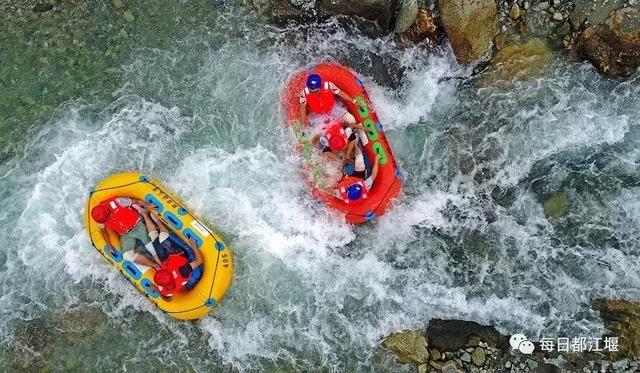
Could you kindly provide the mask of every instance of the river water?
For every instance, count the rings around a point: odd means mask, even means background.
[[[460,318],[495,325],[504,333],[526,333],[530,338],[600,336],[603,326],[589,304],[596,297],[629,297],[639,299],[640,178],[638,174],[640,130],[640,81],[615,82],[598,76],[589,65],[570,62],[558,54],[540,77],[505,88],[480,88],[467,70],[456,64],[449,47],[397,49],[391,37],[371,38],[351,21],[334,19],[314,26],[276,28],[244,8],[210,2],[129,2],[118,11],[108,2],[89,1],[85,7],[35,15],[4,15],[1,93],[2,162],[0,166],[1,218],[6,228],[0,234],[0,366],[114,371],[119,369],[212,370],[405,369],[376,348],[381,337],[397,329],[424,328],[430,318]],[[80,217],[89,189],[107,175],[133,168],[159,178],[221,234],[235,255],[235,279],[230,292],[214,313],[196,323],[175,322],[154,308],[92,249]],[[407,181],[402,195],[383,219],[355,228],[311,202],[290,147],[291,134],[280,125],[279,93],[288,75],[307,63],[334,59],[355,68],[363,77]],[[569,203],[567,216],[546,219],[542,203],[561,192]]]

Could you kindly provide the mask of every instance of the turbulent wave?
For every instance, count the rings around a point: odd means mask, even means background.
[[[431,317],[462,318],[498,325],[506,333],[571,336],[600,333],[600,325],[587,303],[594,294],[638,297],[637,226],[640,211],[637,195],[638,130],[640,86],[636,80],[621,84],[600,79],[588,67],[555,61],[544,77],[516,84],[508,91],[458,83],[447,76],[466,76],[448,49],[396,48],[391,37],[371,39],[349,21],[334,19],[321,24],[280,29],[251,22],[253,14],[222,13],[213,28],[193,30],[186,38],[165,49],[141,48],[125,67],[127,82],[105,109],[78,99],[61,107],[44,130],[28,142],[23,155],[0,166],[3,202],[2,220],[11,224],[0,235],[0,327],[3,342],[13,343],[16,322],[46,316],[51,310],[90,306],[104,312],[113,328],[99,336],[123,341],[135,357],[128,364],[116,347],[99,348],[107,357],[98,363],[104,368],[141,367],[157,364],[207,370],[219,363],[245,370],[288,366],[299,369],[368,369],[392,364],[374,353],[379,338],[396,329],[423,327]],[[236,273],[230,293],[214,314],[195,324],[177,323],[158,312],[94,252],[83,229],[81,213],[89,189],[105,176],[129,168],[156,175],[224,236],[236,258]],[[310,62],[326,59],[348,63],[363,76],[407,180],[404,192],[390,212],[374,224],[351,228],[330,212],[313,205],[296,167],[288,132],[280,124],[279,93],[289,73]],[[566,192],[571,205],[568,217],[546,220],[541,204],[553,193]]]

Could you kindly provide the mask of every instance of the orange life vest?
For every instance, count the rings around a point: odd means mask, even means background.
[[[110,228],[120,235],[126,234],[133,229],[140,220],[140,214],[130,206],[125,207],[118,204],[117,197],[103,202],[107,206],[111,209],[111,213],[105,223],[105,226]]]
[[[172,254],[163,262],[162,269],[167,271],[171,274],[173,286],[167,287],[156,284],[162,296],[166,297],[170,297],[182,290],[189,281],[191,277],[191,272],[185,277],[183,277],[179,269],[183,266],[189,264],[188,259],[179,254]]]
[[[367,193],[368,191],[366,187],[363,179],[357,177],[349,176],[345,176],[338,184],[338,191],[339,191],[343,201],[348,204],[349,203],[357,201],[368,198]],[[348,188],[353,185],[357,185],[361,187],[361,197],[355,200],[350,199],[348,195]]]
[[[321,88],[316,92],[312,92],[307,88],[304,89],[304,95],[308,106],[313,113],[320,115],[330,114],[335,104],[335,99],[333,91],[329,87],[329,82],[324,82]]]

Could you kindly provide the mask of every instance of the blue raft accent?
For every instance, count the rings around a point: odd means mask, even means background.
[[[160,200],[152,194],[150,193],[146,195],[144,199],[145,201],[146,202],[154,205],[157,206],[157,210],[160,214],[161,213],[164,211],[164,206]]]
[[[180,216],[184,216],[188,214],[188,212],[185,208],[181,207],[180,206],[177,211]]]
[[[379,121],[376,125],[377,128],[379,132],[382,132],[380,133],[384,132],[384,130],[382,125]]]
[[[115,249],[114,248],[115,254],[115,255],[112,254],[110,249],[108,245],[105,244],[103,251],[117,263],[120,263],[123,259],[122,254],[119,250]]]
[[[150,178],[146,176],[141,176],[139,179],[141,182],[146,183],[150,181]]]
[[[215,299],[211,298],[209,298],[205,301],[204,305],[208,307],[212,307],[216,305],[216,303]]]
[[[202,246],[203,242],[203,241],[192,229],[188,228],[187,228],[183,230],[183,235],[187,238],[192,238],[196,241],[196,245],[199,249]]]
[[[127,274],[133,279],[135,280],[139,280],[140,279],[142,274],[135,264],[129,261],[124,261],[124,262],[122,266]]]
[[[219,241],[217,243],[216,241],[215,247],[217,251],[223,251],[225,248],[225,244],[223,242]]]
[[[163,215],[165,221],[167,221],[171,226],[177,230],[181,230],[183,226],[183,223],[180,218],[176,216],[176,215],[169,211],[165,211]]]
[[[374,211],[370,211],[365,214],[365,219],[368,221],[374,218],[376,215]]]
[[[151,281],[148,279],[146,278],[141,281],[142,288],[143,287],[148,294],[153,298],[158,298],[159,294],[157,291],[153,290],[153,285]]]

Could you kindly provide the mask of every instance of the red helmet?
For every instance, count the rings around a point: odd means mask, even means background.
[[[327,131],[326,136],[330,149],[334,152],[338,152],[346,147],[348,143],[348,140],[345,132],[341,125],[337,124],[334,125]]]
[[[96,206],[91,210],[91,215],[94,220],[98,223],[102,223],[106,222],[109,217],[111,213],[111,209],[107,206],[103,204],[100,204]]]
[[[158,285],[163,287],[169,290],[173,289],[175,286],[175,282],[171,273],[165,269],[161,269],[157,271],[156,272],[154,276],[154,282]]]

